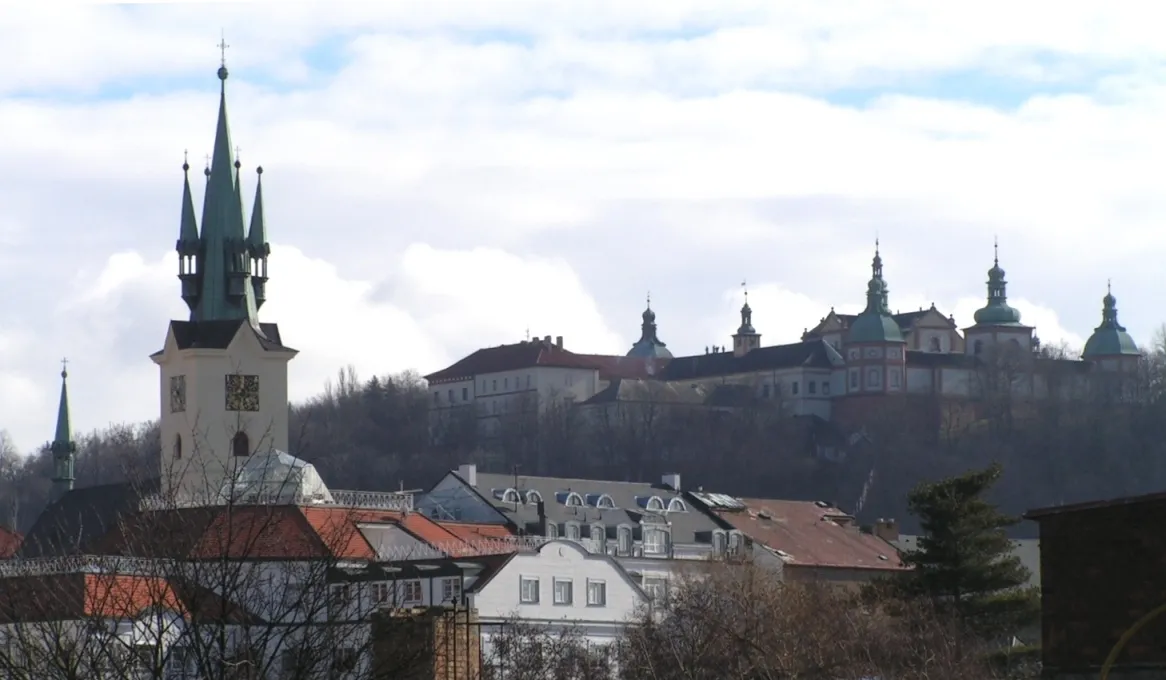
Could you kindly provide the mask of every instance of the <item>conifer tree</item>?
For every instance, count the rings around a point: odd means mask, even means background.
[[[912,568],[892,587],[900,596],[929,598],[937,605],[950,611],[969,631],[984,639],[1013,634],[1039,618],[1039,593],[1027,584],[1030,572],[1011,551],[1012,543],[1004,531],[1021,519],[1001,513],[985,496],[1001,475],[1002,469],[998,462],[987,468],[936,482],[922,482],[908,495],[908,510],[920,520],[922,532],[916,549],[904,553],[902,561]]]

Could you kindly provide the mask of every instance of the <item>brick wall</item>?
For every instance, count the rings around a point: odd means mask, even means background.
[[[1122,634],[1142,616],[1166,601],[1166,498],[1150,501],[1106,506],[1039,516],[1041,549],[1043,662],[1048,676],[1067,677],[1099,667]],[[1140,630],[1118,659],[1118,665],[1131,669],[1166,668],[1166,615]]]
[[[480,628],[476,610],[462,608],[454,609],[433,607],[385,612],[374,618],[372,626],[373,644],[373,666],[370,677],[376,680],[479,680],[481,673]]]

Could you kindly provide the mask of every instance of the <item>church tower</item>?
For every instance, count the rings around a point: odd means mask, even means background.
[[[162,493],[168,497],[186,502],[211,502],[220,495],[225,480],[255,455],[288,450],[288,421],[287,364],[298,352],[284,345],[276,324],[259,322],[258,311],[266,299],[267,259],[270,253],[262,203],[261,168],[257,169],[257,186],[249,230],[245,231],[240,181],[241,163],[234,157],[228,121],[225,87],[228,73],[225,62],[218,71],[221,90],[213,153],[207,169],[201,224],[196,219],[187,163],[183,163],[184,181],[177,251],[182,296],[190,311],[189,320],[171,320],[163,349],[151,356],[160,372]]]
[[[733,352],[735,357],[741,357],[760,347],[761,335],[757,332],[752,323],[752,310],[748,302],[748,293],[747,288],[743,282],[745,301],[740,311],[741,323],[733,337]]]
[[[985,355],[991,348],[997,351],[1004,349],[1019,352],[1021,357],[1032,350],[1033,328],[1022,324],[1020,311],[1007,304],[1005,271],[1000,267],[998,255],[998,245],[994,245],[994,263],[988,274],[986,305],[974,313],[974,326],[965,329],[965,353],[973,355]]]
[[[62,360],[61,380],[62,379],[55,435],[50,447],[54,463],[51,492],[51,501],[55,502],[71,490],[74,484],[74,461],[77,446],[72,439],[67,387],[67,361]]]
[[[888,299],[888,288],[883,277],[883,265],[877,240],[872,264],[872,277],[868,283],[866,308],[851,322],[844,340],[847,372],[847,394],[874,394],[897,393],[905,391],[905,360],[906,342],[900,326],[889,310]]]
[[[1141,353],[1133,339],[1118,319],[1117,301],[1107,284],[1107,293],[1103,299],[1102,321],[1087,340],[1082,354],[1082,358],[1095,364],[1098,368],[1109,371],[1131,373],[1137,370],[1141,357]]]
[[[667,348],[665,343],[658,338],[655,312],[650,307],[651,302],[649,294],[646,309],[642,314],[641,337],[625,355],[629,357],[637,357],[647,359],[670,359],[674,356]]]

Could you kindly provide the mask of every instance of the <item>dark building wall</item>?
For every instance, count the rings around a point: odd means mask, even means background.
[[[1087,677],[1098,669],[1124,632],[1147,613],[1166,602],[1166,498],[1142,502],[1119,504],[1040,516],[1042,611],[1043,661],[1047,677]],[[1128,671],[1158,669],[1159,677],[1166,677],[1166,614],[1145,626],[1130,641],[1114,666]]]

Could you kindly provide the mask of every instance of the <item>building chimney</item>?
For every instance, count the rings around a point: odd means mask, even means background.
[[[899,530],[895,519],[888,519],[880,518],[875,522],[873,529],[874,535],[889,543],[894,543],[898,541],[899,537]]]
[[[663,485],[675,491],[681,491],[681,479],[679,473],[670,473],[668,474],[663,474],[661,480]]]
[[[563,336],[556,336],[555,340],[555,344],[558,349],[562,349],[563,347]]]
[[[547,536],[547,519],[545,511],[545,503],[541,498],[536,503],[536,508],[539,536]]]
[[[473,487],[477,487],[477,473],[476,464],[461,464],[457,470],[458,475],[468,484]]]

